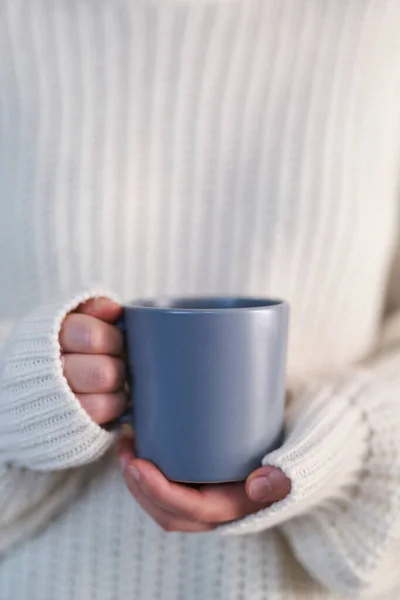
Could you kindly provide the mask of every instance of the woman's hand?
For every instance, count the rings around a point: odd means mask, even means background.
[[[245,483],[239,483],[215,485],[206,485],[194,488],[169,482],[154,465],[146,461],[135,458],[132,452],[132,439],[126,436],[120,439],[119,454],[120,462],[128,488],[139,504],[165,531],[204,532],[214,529],[219,525],[254,513],[286,497],[291,489],[291,483],[281,470],[270,466],[262,467],[253,472]]]
[[[123,344],[123,337],[117,328],[112,325],[122,313],[121,306],[105,298],[95,298],[81,305],[64,319],[59,337],[62,353],[64,373],[69,385],[90,417],[99,425],[103,425],[121,415],[124,411],[128,401],[124,386],[126,376],[124,363],[122,358]]]
[[[197,489],[169,482],[154,465],[146,461],[135,458],[132,452],[132,439],[125,437],[120,441],[120,458],[128,488],[141,506],[166,531],[198,532],[211,530],[219,525],[256,512],[282,499],[290,492],[291,484],[287,477],[278,469],[271,467],[262,467],[254,472],[245,483],[201,486]],[[121,415],[127,406],[128,399],[125,390],[126,373],[122,357],[123,347],[123,337],[114,324],[123,311],[119,305],[105,298],[98,298],[81,305],[65,318],[59,336],[66,380],[85,410],[96,423],[103,425]]]

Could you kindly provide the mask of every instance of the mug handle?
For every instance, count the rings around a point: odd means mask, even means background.
[[[126,410],[118,417],[109,422],[104,426],[108,431],[112,431],[120,427],[125,424],[132,424],[133,420],[133,407],[131,401]],[[114,325],[122,334],[124,338],[124,342],[125,352],[126,353],[127,344],[126,343],[126,329],[125,314],[123,314],[117,321]],[[128,386],[130,389],[132,379],[129,370],[128,366],[128,362],[125,360],[127,371],[127,380]]]

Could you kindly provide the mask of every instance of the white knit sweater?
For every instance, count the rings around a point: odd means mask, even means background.
[[[400,591],[400,267],[396,267],[400,138],[400,1],[390,0],[0,0],[0,332],[2,343],[0,386],[0,600],[303,600],[353,597],[398,600]],[[292,480],[291,496],[273,507],[207,535],[164,534],[141,510],[127,491],[112,453],[113,436],[90,421],[63,378],[57,336],[63,316],[83,299],[101,293],[98,282],[125,301],[137,295],[211,293],[279,295],[291,302],[292,314],[288,375],[289,402],[287,436],[282,448],[265,458],[265,463],[280,466]]]

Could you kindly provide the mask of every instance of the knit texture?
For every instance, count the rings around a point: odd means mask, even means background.
[[[91,297],[111,296],[105,292],[90,292],[79,294],[66,304],[60,306],[56,304],[43,307],[18,324],[4,349],[6,359],[3,363],[1,373],[1,397],[0,450],[3,461],[14,465],[42,470],[64,469],[70,467],[76,467],[99,458],[111,444],[113,436],[97,425],[92,420],[82,408],[63,375],[60,346],[58,340],[62,322],[66,314]]]
[[[0,340],[0,599],[7,600],[328,600],[346,597],[398,600],[400,545],[400,267],[398,231],[398,190],[400,155],[400,3],[396,0],[3,0],[0,5]],[[136,296],[204,294],[242,294],[285,297],[291,305],[286,440],[262,462],[280,467],[292,479],[292,491],[285,500],[252,516],[202,535],[166,534],[133,501],[117,468],[113,450],[114,436],[90,421],[62,375],[58,334],[64,316],[78,304],[109,289],[125,302]]]

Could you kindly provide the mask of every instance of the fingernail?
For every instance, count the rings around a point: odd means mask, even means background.
[[[128,472],[138,483],[140,479],[140,474],[137,468],[133,466],[129,466],[128,468]]]
[[[267,500],[270,495],[272,491],[272,486],[268,476],[264,476],[262,477],[257,477],[252,480],[249,487],[249,495],[251,500],[258,501],[262,501]]]

